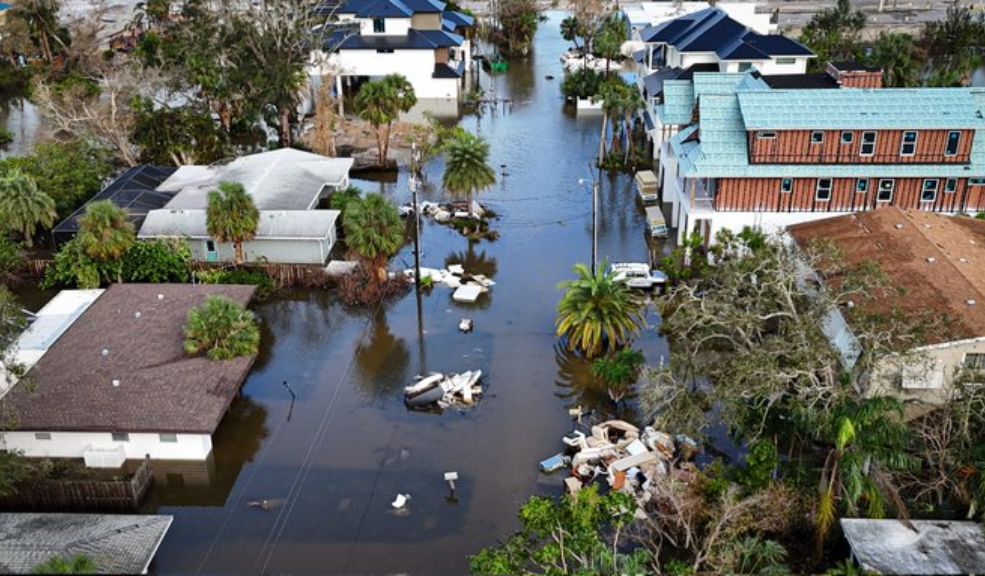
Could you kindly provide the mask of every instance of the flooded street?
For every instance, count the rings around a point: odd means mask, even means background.
[[[146,509],[176,516],[153,567],[159,573],[464,573],[469,556],[517,528],[517,507],[534,493],[559,494],[561,477],[539,476],[537,462],[559,450],[559,437],[573,427],[566,408],[580,404],[610,410],[603,392],[590,389],[588,365],[556,350],[553,324],[559,293],[557,283],[570,277],[572,264],[590,260],[591,225],[590,162],[598,143],[599,118],[577,119],[561,108],[559,54],[567,48],[558,30],[559,14],[542,23],[533,57],[524,62],[511,62],[509,74],[483,82],[489,96],[514,99],[512,108],[462,120],[491,143],[491,164],[506,174],[481,200],[501,217],[493,225],[502,235],[498,241],[471,244],[452,230],[428,223],[423,230],[423,266],[437,267],[463,261],[466,271],[485,273],[498,283],[474,305],[455,304],[447,287],[438,286],[422,297],[421,324],[414,292],[378,310],[349,310],[325,292],[289,292],[256,307],[264,325],[263,351],[239,398],[216,434],[212,461],[205,465],[156,466],[157,481]],[[647,260],[643,212],[637,203],[631,177],[623,174],[600,182],[599,260]],[[473,409],[432,414],[407,411],[401,391],[415,375],[432,371],[456,372],[481,368],[486,395]],[[355,182],[366,191],[380,190],[399,204],[409,199],[405,173],[393,184]],[[654,364],[667,350],[652,328],[637,342]],[[395,514],[389,505],[398,492],[412,495],[404,515]],[[461,480],[452,499],[442,476],[456,470]],[[394,261],[395,269],[412,266],[411,250],[406,247]],[[475,319],[475,331],[463,335],[456,327],[463,316]],[[428,167],[430,182],[440,182],[441,166],[439,161]],[[425,191],[423,199],[443,199],[440,189]],[[268,510],[248,505],[253,500],[268,500]],[[651,311],[651,327],[659,321]]]

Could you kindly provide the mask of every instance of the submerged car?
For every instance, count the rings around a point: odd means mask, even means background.
[[[610,273],[614,274],[614,279],[619,282],[625,282],[628,287],[639,289],[649,289],[666,284],[667,280],[667,276],[662,272],[658,270],[652,270],[648,264],[642,263],[615,263],[610,266]]]

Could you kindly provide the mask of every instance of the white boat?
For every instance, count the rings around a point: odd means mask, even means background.
[[[437,385],[444,379],[444,375],[441,373],[433,373],[429,376],[422,379],[414,384],[404,388],[404,393],[409,396],[416,395]]]

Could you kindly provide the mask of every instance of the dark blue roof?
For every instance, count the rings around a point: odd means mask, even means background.
[[[416,13],[440,13],[444,11],[446,5],[438,0],[344,0],[337,2],[330,0],[323,0],[317,9],[321,12],[329,12],[334,11],[341,14],[351,14],[361,18],[407,18]]]
[[[453,68],[445,64],[435,64],[434,72],[431,77],[437,79],[441,78],[450,79],[456,79],[461,78],[464,71],[464,62],[460,62],[457,67]]]
[[[446,4],[438,0],[402,0],[414,13],[440,13],[445,10]]]
[[[640,35],[644,41],[650,43],[663,43],[671,45],[681,52],[715,52],[720,58],[729,60],[744,59],[748,60],[765,59],[776,56],[813,55],[811,51],[798,42],[780,35],[763,35],[748,29],[718,8],[708,8],[643,30]]]
[[[443,27],[449,31],[453,31],[458,28],[463,28],[472,27],[475,22],[474,18],[470,16],[460,12],[449,10],[442,13]]]
[[[407,35],[403,36],[375,35],[352,35],[342,31],[336,32],[326,43],[326,48],[331,51],[336,49],[353,50],[431,50],[439,48],[460,46],[463,40],[461,36],[438,30],[422,30],[410,29]]]

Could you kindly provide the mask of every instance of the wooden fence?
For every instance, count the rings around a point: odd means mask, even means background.
[[[237,268],[245,270],[256,270],[262,272],[272,279],[276,287],[281,288],[289,287],[322,288],[331,285],[332,279],[325,273],[325,265],[258,263],[244,263]],[[39,280],[43,278],[46,271],[53,261],[49,259],[33,259],[26,262],[26,273],[31,277]],[[193,271],[215,269],[235,269],[235,266],[228,264],[216,264],[200,262],[193,262],[190,267]]]
[[[125,480],[65,480],[49,479],[24,481],[18,484],[17,494],[0,499],[0,509],[5,510],[44,511],[106,511],[129,512],[135,511],[152,483],[153,478],[150,468],[150,459],[145,459],[137,469],[132,478]]]

